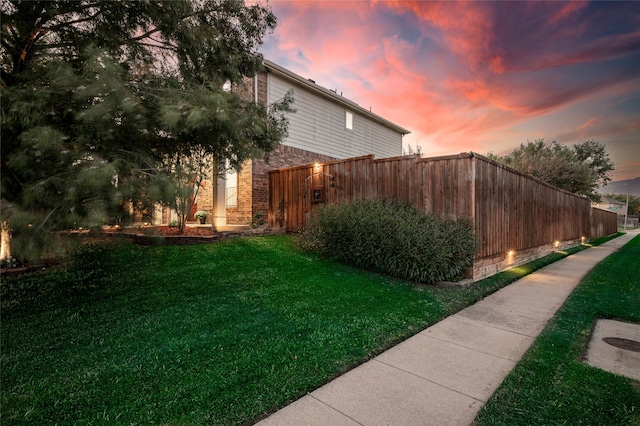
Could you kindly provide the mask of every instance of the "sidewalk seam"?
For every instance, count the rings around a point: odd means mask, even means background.
[[[398,367],[394,365],[389,364],[375,358],[370,361],[374,361],[396,370],[401,371],[408,374],[420,379],[426,381],[435,385],[472,399],[481,403],[484,404],[488,401],[484,401],[474,396],[465,393],[429,379]],[[515,367],[516,363],[510,360],[506,360],[513,363]]]
[[[434,336],[423,334],[420,332],[423,336],[428,337],[441,342],[454,345],[462,348],[467,349],[483,354],[495,357],[506,361],[517,362],[510,358],[506,358],[502,356],[490,353],[457,343]],[[523,334],[514,332],[510,330],[504,330],[496,327],[488,326],[495,329],[508,332],[516,335],[531,338],[533,337]],[[469,321],[482,326],[484,326],[487,324],[471,321]],[[426,331],[426,329],[422,331]],[[535,339],[535,337],[532,338]]]
[[[356,420],[355,419],[332,406],[318,398],[313,395],[311,394],[313,393],[308,393],[307,396],[308,396],[315,400],[334,411],[349,419],[353,421],[359,425],[364,426],[364,424]]]

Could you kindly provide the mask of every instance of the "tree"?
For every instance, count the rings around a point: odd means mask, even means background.
[[[598,187],[605,185],[612,180],[609,174],[614,168],[614,164],[610,159],[604,144],[595,140],[589,140],[578,143],[570,147],[560,144],[554,140],[550,143],[545,143],[544,139],[538,139],[533,142],[529,141],[505,156],[497,156],[489,153],[489,158],[502,163],[522,172],[533,176],[543,181],[562,189],[588,198],[593,201],[600,201],[600,196],[596,191]]]
[[[150,187],[157,177],[164,176],[166,161],[177,156],[188,157],[195,148],[236,169],[248,158],[269,154],[287,134],[286,112],[291,111],[291,94],[272,106],[258,105],[222,88],[227,83],[241,87],[245,78],[254,76],[262,67],[262,58],[257,52],[265,34],[275,28],[276,19],[269,8],[260,5],[246,6],[242,0],[203,0],[106,2],[96,0],[64,1],[15,1],[2,3],[2,84],[1,220],[8,222],[13,232],[13,252],[26,256],[37,252],[46,243],[48,231],[78,226],[99,226],[118,213],[126,199],[135,204],[152,202]]]
[[[161,178],[155,179],[153,184],[149,188],[150,193],[155,195],[152,198],[169,207],[177,213],[179,232],[183,232],[188,216],[206,179],[210,179],[214,170],[215,158],[202,148],[196,148],[191,150],[188,156],[177,153],[172,156],[167,156],[165,160],[166,174]],[[215,170],[219,169],[220,165],[216,165]]]

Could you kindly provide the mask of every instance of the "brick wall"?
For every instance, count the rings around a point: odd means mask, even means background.
[[[261,103],[266,104],[267,102],[267,74],[268,73],[265,72],[258,74],[258,101]]]
[[[233,92],[238,93],[241,98],[246,101],[255,101],[255,96],[254,92],[255,88],[255,82],[253,77],[245,77],[243,80],[243,85],[234,86],[232,89]],[[263,104],[267,104],[267,72],[265,71],[257,74],[258,80],[258,102]]]
[[[319,162],[326,162],[336,160],[335,158],[284,145],[280,145],[270,156],[268,165],[264,160],[253,160],[253,188],[252,195],[253,199],[252,214],[260,212],[265,220],[268,216],[268,188],[269,184],[268,175],[268,171],[281,168],[285,168],[314,163]]]
[[[247,225],[252,215],[252,161],[248,160],[243,165],[237,177],[237,206],[235,207],[226,208],[227,224],[230,225]]]
[[[196,203],[197,203],[197,209],[207,212],[208,215],[206,219],[206,223],[212,223],[213,218],[214,214],[213,207],[213,184],[215,186],[216,178],[214,175],[213,180],[204,180],[201,186],[198,191]]]

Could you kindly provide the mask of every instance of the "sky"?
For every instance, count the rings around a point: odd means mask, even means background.
[[[334,90],[363,107],[411,131],[404,139],[405,148],[420,149],[425,157],[471,152],[505,155],[523,143],[541,138],[569,145],[592,138],[604,143],[617,169],[612,173],[613,181],[640,177],[640,2],[485,1],[471,2],[443,2],[396,0],[347,1],[311,0],[270,0],[268,4],[278,19],[277,29],[267,36],[261,50],[264,57],[324,87]]]

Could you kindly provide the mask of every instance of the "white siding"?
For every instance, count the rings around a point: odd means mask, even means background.
[[[272,73],[268,77],[268,103],[270,104],[283,98],[288,89],[294,89],[294,107],[297,111],[289,116],[289,136],[283,143],[289,146],[338,158],[347,158],[371,154],[378,158],[397,156],[402,154],[402,135],[398,132],[375,121],[361,114],[356,109],[350,109],[312,91]],[[353,113],[353,131],[345,128],[345,107]]]

